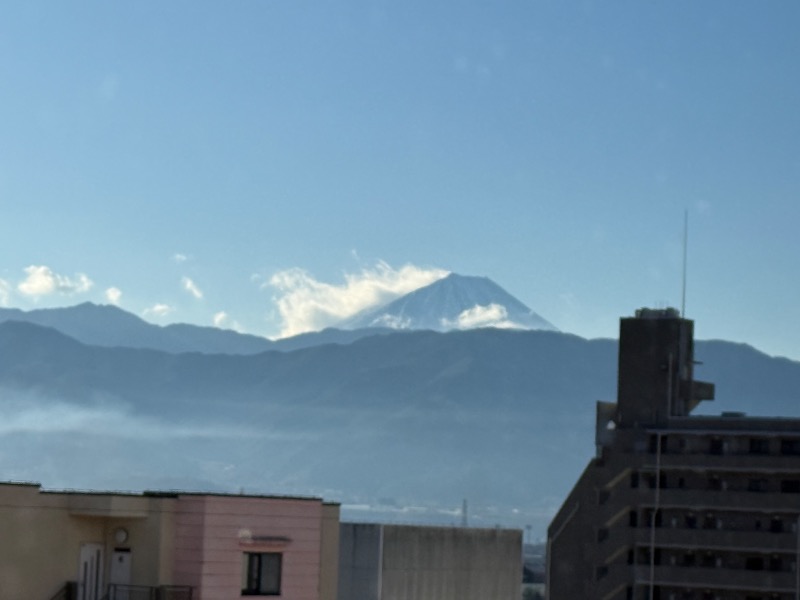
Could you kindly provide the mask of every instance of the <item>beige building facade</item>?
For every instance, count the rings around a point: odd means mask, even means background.
[[[553,600],[792,600],[800,599],[800,539],[797,525],[800,518],[800,419],[752,418],[736,412],[715,417],[690,415],[700,401],[714,398],[714,386],[693,380],[693,324],[673,310],[639,310],[635,318],[621,320],[617,403],[597,403],[597,452],[552,522],[548,532],[548,599]]]
[[[158,596],[161,600],[225,600],[251,595],[267,595],[278,598],[334,600],[338,574],[339,506],[315,498],[169,493],[123,494],[43,491],[38,484],[0,484],[0,597],[4,600],[29,600],[58,598],[86,600],[131,600]]]

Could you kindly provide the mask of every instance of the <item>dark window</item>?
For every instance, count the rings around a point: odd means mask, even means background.
[[[750,570],[764,570],[764,561],[763,557],[748,557],[745,562],[745,569]]]
[[[757,492],[763,492],[767,491],[768,483],[766,479],[748,479],[748,491]]]
[[[654,526],[657,527],[662,527],[662,515],[661,511],[648,510],[646,519],[647,521],[647,526],[650,527]]]
[[[633,488],[638,488],[639,486],[639,473],[635,471],[631,473],[630,482],[630,487]]]
[[[629,512],[629,526],[632,527],[637,527],[638,525],[638,516],[637,511],[634,510]]]
[[[800,440],[794,439],[782,439],[781,442],[781,454],[788,455],[795,455],[800,454]]]
[[[723,453],[723,444],[722,439],[718,438],[713,438],[710,442],[709,453],[718,455]]]
[[[781,483],[781,492],[786,493],[800,493],[800,480],[782,480]]]
[[[781,519],[775,516],[771,521],[770,527],[770,531],[774,533],[781,533],[783,530],[783,523]]]
[[[751,438],[749,441],[749,452],[752,454],[769,454],[769,440],[761,438]]]
[[[281,581],[282,553],[245,553],[243,557],[243,568],[242,595],[281,595]]]

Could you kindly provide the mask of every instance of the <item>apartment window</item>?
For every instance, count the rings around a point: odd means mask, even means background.
[[[712,438],[710,441],[710,445],[709,450],[710,454],[719,455],[723,453],[723,443],[722,439],[718,438]]]
[[[781,442],[781,454],[786,455],[796,455],[800,454],[800,440],[794,439],[782,439]]]
[[[264,553],[244,553],[243,560],[242,595],[258,595],[263,596],[280,595],[281,587],[282,553],[266,552]]]
[[[781,493],[800,493],[800,480],[781,480]]]
[[[747,557],[745,563],[745,570],[764,570],[764,561],[763,557]]]
[[[770,557],[769,564],[769,569],[772,571],[780,571],[784,570],[783,567],[783,561],[778,555],[774,555]]]
[[[751,438],[749,441],[749,454],[769,454],[770,449],[769,446],[769,440],[761,438]]]

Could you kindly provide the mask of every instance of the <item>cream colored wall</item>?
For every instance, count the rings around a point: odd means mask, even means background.
[[[338,577],[339,567],[339,546],[340,508],[338,504],[324,504],[322,508],[321,566],[320,571],[320,585],[319,596],[320,600],[337,600]]]
[[[103,524],[95,520],[71,519],[64,498],[52,495],[40,494],[38,486],[0,485],[0,531],[2,535],[0,546],[0,597],[4,600],[18,600],[49,599],[69,580],[77,580],[80,546],[82,542],[103,543]]]
[[[107,581],[113,549],[117,546],[112,534],[120,526],[129,531],[129,540],[121,546],[132,550],[132,583],[147,585],[172,583],[171,579],[161,579],[165,575],[170,575],[173,562],[171,543],[164,540],[172,530],[174,499],[133,496],[41,492],[39,485],[0,484],[0,599],[5,600],[48,600],[68,581],[76,581],[78,577],[80,549],[82,543],[98,543],[104,546],[103,582]]]
[[[174,519],[174,498],[135,498],[141,501],[147,515],[145,518],[129,519],[112,517],[104,519],[105,525],[106,567],[109,570],[111,557],[115,548],[131,549],[131,584],[149,586],[169,585],[173,583],[172,571],[174,563],[173,549]],[[118,528],[125,528],[129,534],[128,540],[122,544],[118,544],[113,537]]]

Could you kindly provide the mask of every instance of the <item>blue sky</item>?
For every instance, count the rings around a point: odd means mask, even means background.
[[[214,323],[268,336],[321,325],[388,293],[399,293],[447,271],[490,277],[561,329],[587,337],[615,337],[619,317],[641,306],[680,305],[683,210],[690,218],[687,316],[696,319],[697,336],[747,342],[769,353],[800,359],[799,279],[800,235],[800,81],[798,74],[800,7],[796,2],[681,1],[571,2],[550,0],[306,2],[295,0],[76,2],[28,1],[3,6],[0,34],[0,303],[25,309],[111,301],[154,322]]]

